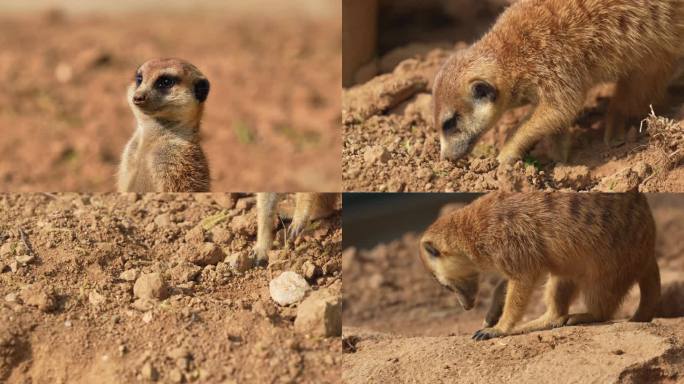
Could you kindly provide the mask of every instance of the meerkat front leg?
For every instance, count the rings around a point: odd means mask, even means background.
[[[257,238],[255,246],[252,252],[252,256],[256,259],[257,264],[264,264],[268,259],[268,254],[273,242],[273,227],[275,216],[275,210],[278,197],[277,193],[257,193],[256,199],[257,215]]]
[[[503,165],[508,164],[512,164],[523,158],[526,152],[530,149],[544,137],[553,134],[558,134],[567,129],[581,108],[581,104],[578,103],[559,109],[562,104],[558,102],[540,101],[535,109],[529,119],[522,124],[514,135],[504,146],[498,157],[499,163]]]
[[[508,279],[506,298],[503,310],[502,316],[494,327],[484,328],[476,332],[472,338],[475,340],[480,341],[503,336],[508,335],[523,316],[528,303],[534,289],[538,277],[532,277],[524,279]]]
[[[492,296],[491,301],[490,307],[486,315],[483,325],[484,328],[493,327],[499,320],[503,312],[504,305],[507,289],[507,285],[508,281],[506,279],[502,279],[496,286]]]

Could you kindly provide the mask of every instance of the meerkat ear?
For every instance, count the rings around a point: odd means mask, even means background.
[[[498,96],[498,92],[496,88],[492,85],[484,81],[477,81],[472,84],[472,94],[474,99],[479,101],[480,100],[487,100],[492,102],[496,100]]]
[[[203,102],[207,99],[210,88],[210,84],[208,80],[204,79],[200,79],[195,82],[194,87],[194,93],[196,98],[200,103]]]
[[[431,256],[436,258],[440,256],[440,253],[434,246],[431,242],[424,242],[423,245],[423,247],[427,253]]]

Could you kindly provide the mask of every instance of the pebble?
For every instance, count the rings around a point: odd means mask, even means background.
[[[337,337],[341,336],[342,323],[341,314],[341,301],[338,295],[331,294],[327,289],[323,289],[314,292],[301,303],[298,305],[296,318],[294,323],[295,331],[304,334],[311,335],[317,337]]]
[[[138,270],[133,268],[134,269],[129,269],[121,273],[119,276],[120,279],[125,281],[132,282],[136,280],[138,278],[139,272]]]
[[[150,362],[146,362],[142,367],[141,370],[141,374],[144,379],[153,381],[157,381],[159,376],[158,372],[155,368]]]
[[[142,299],[161,300],[165,299],[168,295],[168,287],[161,274],[159,273],[142,274],[135,282],[133,291],[135,296]]]
[[[237,252],[231,254],[225,261],[229,265],[231,269],[243,273],[252,268],[253,264],[253,260],[249,256],[249,252],[243,251]]]
[[[34,256],[26,255],[21,255],[16,257],[16,260],[19,264],[24,265],[29,264],[35,260],[35,258]]]
[[[95,290],[94,290],[90,292],[88,298],[91,305],[97,306],[104,303],[106,300],[106,298]]]
[[[300,275],[294,272],[288,271],[282,273],[276,278],[270,281],[269,286],[269,292],[273,301],[282,306],[290,305],[298,302],[302,300],[310,287],[306,280]]]
[[[373,147],[368,147],[364,153],[364,160],[368,165],[373,164],[377,162],[382,163],[387,163],[390,158],[390,153],[381,146],[371,146]]]

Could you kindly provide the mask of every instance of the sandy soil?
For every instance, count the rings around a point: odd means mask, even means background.
[[[676,195],[649,195],[658,228],[657,252],[663,285],[663,303],[658,319],[649,324],[630,324],[623,321],[634,312],[638,303],[638,290],[633,289],[616,316],[617,321],[611,324],[566,328],[480,342],[471,341],[470,336],[481,327],[495,280],[492,276],[485,278],[475,309],[464,313],[453,294],[439,286],[425,270],[417,256],[418,233],[407,233],[401,238],[368,250],[348,248],[343,252],[343,346],[344,350],[343,377],[347,383],[378,382],[461,382],[476,383],[505,382],[555,382],[562,376],[564,382],[678,382],[684,379],[684,298],[684,248],[680,240],[684,234],[684,199]],[[530,319],[544,312],[540,286],[525,319]],[[571,311],[581,310],[581,304],[575,304]]]
[[[567,163],[560,163],[551,158],[550,143],[543,141],[531,153],[529,157],[504,172],[498,171],[496,157],[498,151],[529,111],[529,107],[514,110],[506,114],[494,128],[482,137],[469,157],[455,163],[439,160],[439,136],[432,126],[432,83],[437,70],[454,49],[429,49],[423,44],[392,53],[387,59],[395,64],[393,72],[376,77],[368,82],[345,91],[343,97],[344,146],[343,151],[343,183],[346,191],[463,191],[478,192],[499,189],[534,190],[622,191],[637,187],[644,192],[684,191],[684,168],[679,153],[684,152],[683,124],[652,118],[641,135],[636,127],[632,127],[627,144],[614,148],[607,148],[602,141],[602,118],[612,90],[609,86],[600,87],[591,93],[584,111],[572,128],[574,145]],[[672,88],[674,99],[684,95],[684,89]],[[667,140],[663,144],[656,139],[661,132],[666,132]]]
[[[67,191],[106,192],[115,189],[114,178],[121,151],[134,130],[134,120],[125,99],[125,88],[132,79],[135,68],[149,58],[171,56],[184,58],[196,64],[208,77],[212,84],[202,128],[202,144],[210,163],[214,191],[250,191],[341,190],[340,147],[341,20],[338,7],[317,5],[315,12],[257,12],[213,7],[219,2],[211,0],[192,10],[174,11],[179,2],[159,12],[159,1],[147,1],[143,10],[129,11],[130,2],[101,8],[85,7],[78,12],[47,11],[4,13],[0,18],[0,128],[0,191]],[[312,2],[301,1],[305,6],[292,9],[308,9]],[[150,4],[158,5],[152,14]],[[257,3],[262,9],[266,0]]]
[[[225,383],[248,382],[338,382],[341,374],[341,339],[313,337],[296,331],[293,323],[298,313],[298,306],[280,307],[271,300],[268,287],[270,279],[289,269],[300,273],[311,263],[317,272],[309,281],[314,290],[339,297],[341,288],[341,216],[339,212],[328,220],[316,221],[294,247],[283,248],[279,239],[270,254],[271,266],[240,272],[227,263],[233,255],[246,255],[256,237],[254,196],[208,195],[131,195],[13,194],[0,197],[0,383],[110,383],[151,381]],[[159,301],[134,298],[136,275],[159,272],[168,286],[168,296]],[[195,247],[208,243],[222,252],[217,260],[201,262]]]

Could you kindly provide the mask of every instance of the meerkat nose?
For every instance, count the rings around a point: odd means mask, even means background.
[[[139,105],[143,104],[146,100],[147,98],[146,94],[137,94],[133,96],[133,101],[135,105]]]

